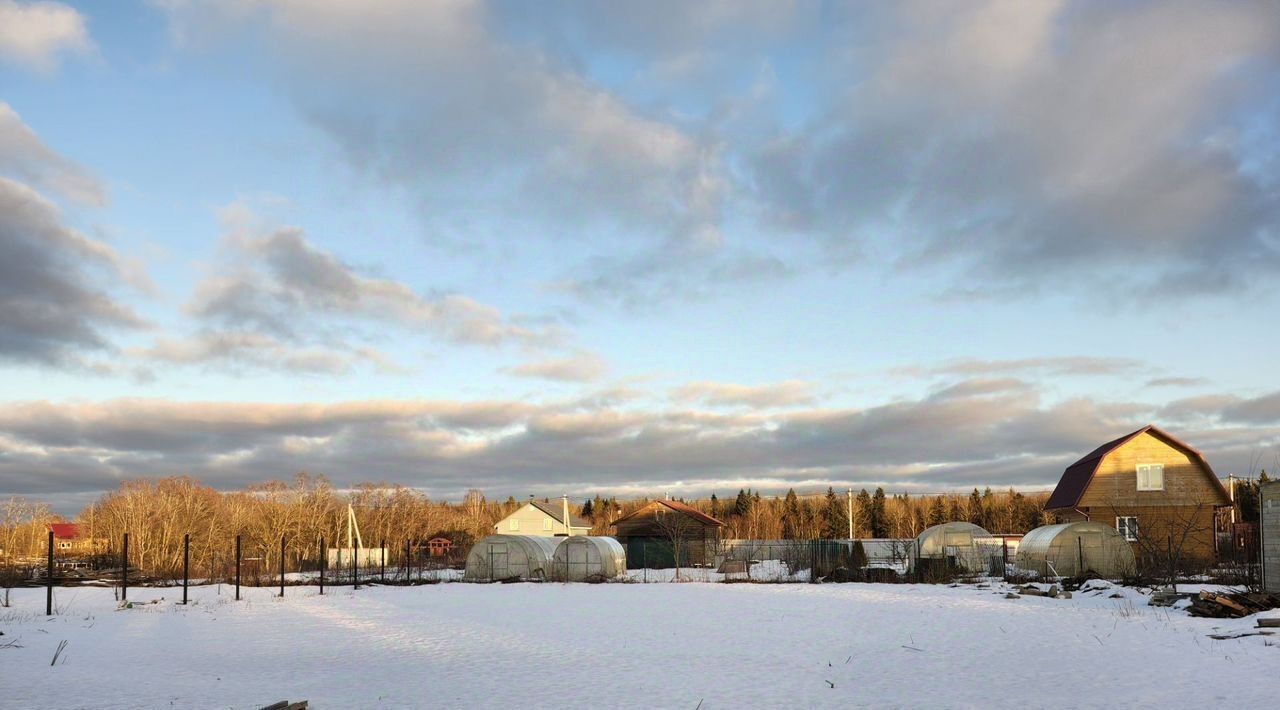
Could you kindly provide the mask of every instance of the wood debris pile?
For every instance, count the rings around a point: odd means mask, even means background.
[[[1188,610],[1190,616],[1216,618],[1241,618],[1256,613],[1280,607],[1280,596],[1257,592],[1218,592],[1202,591],[1198,596],[1193,598]]]

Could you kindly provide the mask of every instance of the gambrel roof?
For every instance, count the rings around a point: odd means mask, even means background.
[[[1203,455],[1197,450],[1153,425],[1149,424],[1133,432],[1102,445],[1066,468],[1058,484],[1045,505],[1045,510],[1076,508],[1105,457],[1138,436],[1147,433],[1186,453],[1193,460],[1200,464],[1222,496],[1222,500],[1229,500],[1229,495]]]

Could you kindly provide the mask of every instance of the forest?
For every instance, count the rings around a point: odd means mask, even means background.
[[[385,542],[393,553],[436,537],[449,538],[464,552],[474,540],[492,532],[493,525],[525,502],[511,497],[501,501],[489,500],[481,490],[469,490],[459,503],[434,500],[400,484],[366,483],[351,489],[336,490],[323,476],[299,474],[290,481],[273,481],[226,493],[187,477],[127,481],[83,509],[72,521],[53,515],[46,505],[15,497],[0,502],[0,553],[10,564],[44,555],[49,522],[78,522],[82,538],[102,541],[102,549],[114,555],[125,533],[130,533],[130,566],[156,578],[173,578],[181,572],[184,535],[190,535],[191,568],[199,574],[220,575],[230,563],[235,536],[240,535],[245,556],[275,570],[284,538],[285,565],[292,570],[307,569],[317,561],[321,537],[331,546],[346,546],[348,504],[354,509],[365,546],[376,547]],[[848,538],[850,507],[855,538],[913,537],[930,524],[966,519],[996,533],[1022,533],[1047,521],[1042,509],[1048,494],[974,489],[969,495],[889,495],[879,488],[852,495],[830,489],[823,494],[766,496],[757,491],[739,490],[735,496],[684,500],[725,523],[723,538],[798,539]],[[592,522],[592,534],[608,535],[611,522],[648,502],[649,498],[623,499],[597,497],[572,501],[571,510]]]

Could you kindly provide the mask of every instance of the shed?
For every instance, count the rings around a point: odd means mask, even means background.
[[[990,533],[982,527],[968,522],[958,521],[936,525],[925,529],[916,539],[912,555],[913,568],[917,560],[945,560],[949,565],[976,572],[987,572],[993,563],[992,557],[1001,558],[1002,549],[982,541],[989,541],[993,539]]]
[[[559,581],[581,582],[586,581],[601,581],[615,579],[624,575],[626,571],[626,551],[615,538],[604,536],[574,536],[562,540],[555,550],[549,578]]]
[[[615,537],[627,551],[629,568],[647,567],[653,569],[714,564],[722,522],[685,503],[671,500],[656,500],[645,504],[633,512],[614,521]]]
[[[1089,572],[1111,579],[1116,579],[1134,574],[1136,567],[1132,547],[1123,535],[1107,524],[1096,522],[1072,522],[1039,527],[1027,533],[1019,546],[1016,558],[1018,568],[1046,576],[1073,577]]]
[[[468,554],[464,576],[465,581],[542,580],[547,578],[558,539],[545,537],[517,535],[490,535],[477,542]]]

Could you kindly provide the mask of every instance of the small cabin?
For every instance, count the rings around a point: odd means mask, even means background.
[[[531,500],[501,520],[493,526],[494,534],[505,535],[521,535],[547,537],[556,537],[586,535],[590,533],[591,523],[570,512],[568,518],[568,529],[566,529],[564,512],[562,504]]]
[[[429,540],[426,544],[427,549],[430,557],[448,557],[454,548],[454,542],[447,538],[441,537],[437,537]]]
[[[1170,557],[1188,563],[1210,563],[1216,556],[1216,510],[1232,505],[1230,497],[1203,455],[1196,449],[1154,426],[1149,425],[1104,444],[1067,467],[1044,508],[1063,522],[1092,521],[1111,525],[1131,545],[1139,563],[1166,564]]]
[[[615,537],[626,550],[627,567],[631,569],[648,568],[653,569],[692,566],[710,566],[714,561],[721,528],[724,523],[682,502],[667,500],[656,500],[649,503],[613,522]]]

